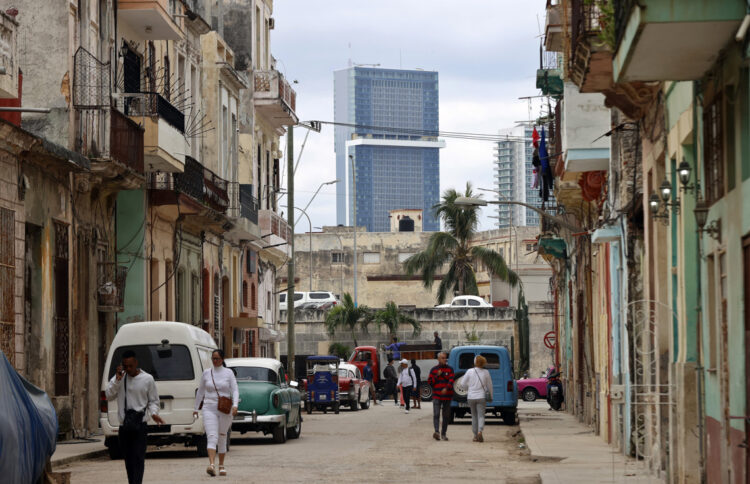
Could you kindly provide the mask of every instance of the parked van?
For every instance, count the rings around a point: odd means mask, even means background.
[[[100,424],[105,436],[105,443],[112,459],[120,458],[122,454],[118,441],[119,419],[116,399],[108,401],[105,394],[106,386],[121,363],[123,351],[130,350],[135,352],[139,367],[154,377],[160,401],[160,414],[166,425],[156,425],[152,419],[148,421],[148,443],[162,445],[173,443],[183,443],[187,446],[196,446],[199,456],[207,456],[207,443],[202,418],[194,419],[193,412],[195,397],[204,369],[211,367],[211,355],[217,345],[209,334],[198,327],[183,323],[157,321],[124,324],[116,334],[109,350],[102,379],[101,394]]]
[[[328,304],[335,305],[339,302],[336,296],[332,292],[324,291],[314,291],[310,292],[295,292],[294,297],[294,307],[297,308],[304,305],[306,307],[320,307]],[[287,310],[286,293],[281,293],[279,297],[279,310]]]
[[[479,345],[475,346],[460,346],[452,348],[449,354],[448,363],[455,371],[454,398],[451,403],[452,417],[464,417],[470,411],[466,398],[467,391],[460,389],[460,381],[469,369],[474,368],[474,357],[481,354],[487,361],[485,368],[489,371],[493,385],[493,402],[487,402],[486,411],[497,415],[499,413],[505,423],[512,426],[516,421],[518,398],[517,383],[514,378],[510,356],[507,348],[499,346]]]

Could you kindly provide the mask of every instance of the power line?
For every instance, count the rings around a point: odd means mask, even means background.
[[[495,134],[490,134],[450,131],[427,130],[412,128],[405,128],[365,125],[361,124],[337,122],[333,121],[315,121],[316,123],[338,126],[384,132],[388,133],[424,137],[440,137],[481,141],[499,142],[502,141],[532,141],[532,139],[524,136],[518,136]]]

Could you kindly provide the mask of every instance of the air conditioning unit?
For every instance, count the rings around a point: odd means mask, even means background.
[[[269,30],[273,30],[275,27],[275,19],[272,17],[268,19],[268,26]]]

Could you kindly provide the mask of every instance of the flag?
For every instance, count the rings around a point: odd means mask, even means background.
[[[533,127],[532,136],[532,140],[533,146],[538,148],[539,144],[539,141],[540,137],[535,126]]]
[[[541,137],[539,145],[539,156],[542,168],[542,175],[546,174],[546,172],[550,172],[549,158],[547,150],[545,136],[545,131],[543,126],[541,132]]]

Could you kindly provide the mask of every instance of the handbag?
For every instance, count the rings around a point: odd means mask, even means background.
[[[125,407],[125,415],[122,423],[120,433],[131,434],[139,431],[143,423],[143,418],[145,415],[145,411],[138,411],[134,409],[128,409],[127,400],[127,375],[124,375],[125,380],[124,384],[125,392],[124,409]]]
[[[214,378],[213,374],[213,370],[211,370],[211,375],[212,379],[216,392],[218,396],[217,409],[221,412],[225,414],[230,414],[232,407],[232,401],[230,398],[222,396],[218,391]]]
[[[492,397],[490,393],[485,386],[480,375],[475,368],[475,373],[477,376],[484,391],[485,395],[485,401],[488,402],[492,401]]]

